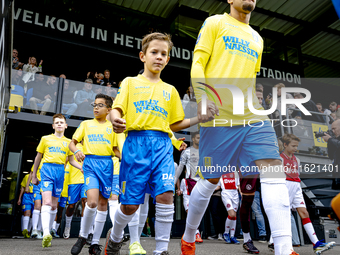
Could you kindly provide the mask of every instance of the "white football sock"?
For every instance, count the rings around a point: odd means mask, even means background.
[[[314,245],[318,242],[318,238],[317,237],[313,226],[309,218],[306,218],[302,219],[302,221],[304,228],[306,232],[309,237],[309,238],[313,244]]]
[[[70,217],[65,215],[66,217],[65,229],[66,228],[71,228],[71,224],[73,216],[72,214]]]
[[[109,205],[109,208],[110,218],[113,226],[114,222],[114,216],[116,212],[119,205],[118,202],[118,200],[110,200],[108,201]]]
[[[141,207],[139,206],[138,210],[135,213],[133,217],[129,223],[128,223],[130,238],[130,244],[133,244],[135,242],[139,242],[140,244],[140,237],[138,232],[139,228],[140,210]]]
[[[245,233],[243,232],[244,243],[249,242],[247,241],[252,240],[250,234],[251,233]]]
[[[42,226],[42,221],[41,214],[40,212],[39,216],[37,230],[39,231],[43,231]]]
[[[54,220],[51,226],[51,229],[55,229],[56,228],[56,224],[57,224],[55,220]]]
[[[50,229],[51,231],[54,221],[55,218],[57,213],[57,209],[53,210],[50,210]],[[55,229],[54,227],[53,229]],[[55,226],[56,228],[56,225]]]
[[[60,223],[56,223],[55,229],[53,229],[57,232],[60,225]]]
[[[290,211],[288,190],[285,183],[285,179],[281,178],[264,178],[261,176],[261,192],[263,201],[263,205],[267,215],[269,222],[274,243],[275,249],[275,254],[286,255],[290,254],[293,250],[292,243],[291,224],[287,224],[287,222],[290,222]],[[267,168],[273,171],[274,168],[277,168],[281,173],[283,168],[281,164],[280,166],[272,166]]]
[[[272,235],[270,235],[270,237],[269,244],[273,244],[274,243]]]
[[[28,230],[29,218],[31,217],[27,216],[24,216],[23,221],[23,229],[24,229]]]
[[[140,206],[139,221],[139,225],[138,234],[140,238],[142,232],[145,225],[146,220],[148,216],[149,204],[149,200],[150,194],[146,193],[145,195],[144,204],[141,204]]]
[[[234,220],[233,218],[231,219],[227,218],[227,220],[229,220],[228,226],[229,225],[230,227],[230,237],[234,237],[236,228],[236,222],[237,224],[236,216]]]
[[[156,249],[153,253],[160,253],[163,251],[167,251],[169,242],[171,229],[173,220],[174,209],[174,205],[172,204],[166,204],[156,203],[155,207],[156,211],[155,216],[155,233]]]
[[[97,209],[97,207],[93,208],[90,208],[86,203],[84,212],[83,217],[81,223],[81,231],[79,235],[82,237],[87,238],[89,233],[89,231],[93,223]]]
[[[41,210],[41,220],[43,231],[43,236],[49,235],[50,233],[50,216],[51,206],[46,205],[42,205]]]
[[[199,232],[200,234],[199,229],[197,229],[195,235],[199,234]]]
[[[95,225],[93,234],[93,238],[91,244],[98,244],[99,242],[100,237],[103,231],[103,230],[107,215],[107,211],[97,211],[97,213],[95,221]]]
[[[112,240],[117,243],[121,242],[124,233],[124,229],[129,222],[130,222],[134,215],[134,214],[129,215],[125,215],[121,210],[121,206],[119,206],[116,212],[115,217],[115,221],[113,229],[112,229],[110,237],[111,239]]]
[[[186,221],[186,225],[185,232],[183,238],[184,241],[191,243],[195,242],[195,232],[199,225],[209,203],[210,198],[218,184],[211,184],[208,180],[204,180],[200,179],[197,183],[192,191],[190,198],[190,204]]]

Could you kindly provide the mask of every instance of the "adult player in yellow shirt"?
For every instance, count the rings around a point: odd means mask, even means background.
[[[33,185],[32,182],[29,182],[29,192],[25,192],[25,188],[28,181],[29,176],[33,174],[31,172],[30,174],[26,174],[21,183],[21,189],[17,204],[21,205],[23,214],[22,225],[22,233],[24,237],[25,238],[29,238],[29,231],[28,226],[31,215],[32,210],[33,212],[34,206]]]
[[[66,118],[61,114],[55,114],[53,117],[53,122],[52,126],[55,131],[53,134],[42,137],[37,148],[37,155],[35,159],[34,164],[32,183],[38,185],[37,170],[42,161],[42,166],[40,171],[41,179],[42,198],[43,204],[41,210],[41,218],[43,230],[43,236],[42,247],[47,247],[51,246],[52,237],[50,233],[51,227],[57,213],[57,206],[60,195],[63,188],[64,176],[64,165],[68,159],[72,165],[81,170],[81,166],[73,158],[72,152],[69,150],[68,145],[71,140],[64,136],[64,132],[67,127]]]
[[[112,156],[116,155],[120,158],[120,153],[117,147],[117,140],[116,135],[112,129],[112,124],[105,119],[112,107],[112,98],[103,94],[97,94],[93,106],[94,119],[82,122],[74,134],[69,147],[76,157],[77,161],[83,162],[83,167],[85,184],[85,188],[87,195],[87,202],[85,208],[78,240],[73,246],[71,250],[71,254],[79,254],[85,244],[96,213],[95,223],[95,227],[91,244],[89,248],[89,254],[101,254],[101,247],[99,244],[99,238],[102,232],[107,214],[107,207],[108,199],[111,195],[113,175],[113,165]],[[76,145],[83,140],[83,152],[75,147]]]
[[[231,13],[209,17],[203,24],[197,39],[191,72],[191,76],[196,98],[198,104],[197,112],[200,122],[205,122],[200,129],[199,162],[200,169],[205,179],[197,183],[191,195],[185,231],[182,241],[181,250],[183,255],[195,254],[195,232],[200,222],[211,197],[223,173],[222,169],[236,170],[236,164],[240,167],[242,175],[240,184],[243,197],[249,197],[245,205],[250,208],[254,196],[256,179],[259,173],[257,169],[266,169],[269,173],[278,172],[267,178],[261,174],[261,186],[263,197],[263,203],[267,214],[274,239],[275,247],[275,254],[285,255],[294,254],[292,246],[291,229],[289,222],[290,216],[288,191],[285,185],[284,173],[274,130],[265,115],[261,115],[257,110],[263,110],[256,97],[255,88],[256,75],[260,70],[263,47],[263,41],[260,35],[253,29],[249,25],[250,16],[256,5],[256,1],[228,0]],[[258,253],[251,240],[244,240],[243,248],[249,252]],[[254,170],[246,172],[244,166]],[[251,126],[247,123],[252,119]],[[249,89],[251,94],[247,95]]]
[[[155,233],[156,247],[154,254],[168,254],[168,246],[174,210],[173,199],[175,170],[173,160],[173,149],[170,137],[173,131],[177,131],[197,123],[197,118],[193,121],[188,119],[184,120],[184,114],[179,95],[175,87],[164,82],[160,78],[160,74],[170,59],[169,54],[173,45],[169,36],[161,33],[153,33],[145,36],[142,41],[142,50],[139,56],[144,65],[144,73],[135,77],[129,77],[124,79],[116,97],[114,106],[110,114],[113,127],[116,133],[127,132],[127,137],[124,143],[119,181],[122,192],[120,196],[121,206],[116,210],[114,227],[107,238],[104,254],[118,254],[122,244],[123,230],[133,217],[138,208],[144,201],[146,186],[150,187],[152,195],[156,201],[156,214]]]

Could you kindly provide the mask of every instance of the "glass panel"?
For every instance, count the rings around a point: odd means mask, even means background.
[[[69,80],[64,80],[64,86],[62,98],[62,113],[68,118],[72,117],[79,118],[93,118],[93,108],[90,104],[94,102],[96,95],[100,93],[108,95],[114,100],[119,89],[107,86],[97,85],[91,83],[85,82],[80,82]]]
[[[288,62],[294,64],[298,65],[299,63],[298,56],[298,52],[296,48],[287,47],[287,50]]]
[[[20,161],[21,153],[15,152],[9,152],[8,157],[7,167],[3,174],[1,190],[0,207],[0,213],[11,214],[12,214],[12,212],[13,204],[16,203],[15,198],[17,182],[18,182],[18,175],[20,167],[19,165]]]
[[[11,96],[10,103],[11,109],[14,109],[14,105],[17,105],[20,111],[44,115],[48,113],[54,114],[55,112],[59,78],[52,76],[43,75],[42,73],[36,73],[24,72],[20,70],[12,70],[12,79]]]

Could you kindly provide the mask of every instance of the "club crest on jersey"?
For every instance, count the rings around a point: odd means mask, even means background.
[[[163,96],[167,102],[168,101],[170,100],[170,93],[164,90],[163,91]]]
[[[107,127],[106,130],[106,132],[110,135],[112,132],[112,128]]]
[[[207,166],[212,166],[212,157],[204,157],[204,166],[209,167]]]
[[[63,146],[66,147],[67,147],[67,142],[63,142]]]

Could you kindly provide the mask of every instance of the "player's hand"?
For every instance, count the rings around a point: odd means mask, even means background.
[[[19,199],[17,203],[17,205],[19,205],[20,207],[21,203],[21,199]]]
[[[85,156],[82,151],[78,151],[75,155],[77,161],[79,162],[83,162],[85,158]]]
[[[39,66],[42,65],[43,61],[42,59],[39,64]]]
[[[25,187],[25,193],[29,193],[29,187]]]
[[[178,189],[177,188],[176,193],[178,196],[182,195],[182,191]]]
[[[125,131],[126,129],[126,120],[121,118],[116,118],[112,120],[112,124],[114,132],[117,133],[121,133]]]
[[[204,123],[213,120],[215,117],[215,115],[219,116],[219,110],[215,104],[215,103],[209,100],[207,100],[207,104],[206,113],[208,114],[204,115],[202,113],[202,101],[198,103],[197,108],[197,116],[200,123]]]
[[[38,178],[33,176],[32,178],[32,182],[34,185],[38,185],[39,183],[39,182]]]
[[[83,175],[84,173],[83,168],[80,169],[80,170],[82,173]]]
[[[184,141],[179,148],[178,150],[181,151],[185,150],[187,147],[187,145]],[[179,138],[178,141],[183,141],[186,139],[184,138]]]

